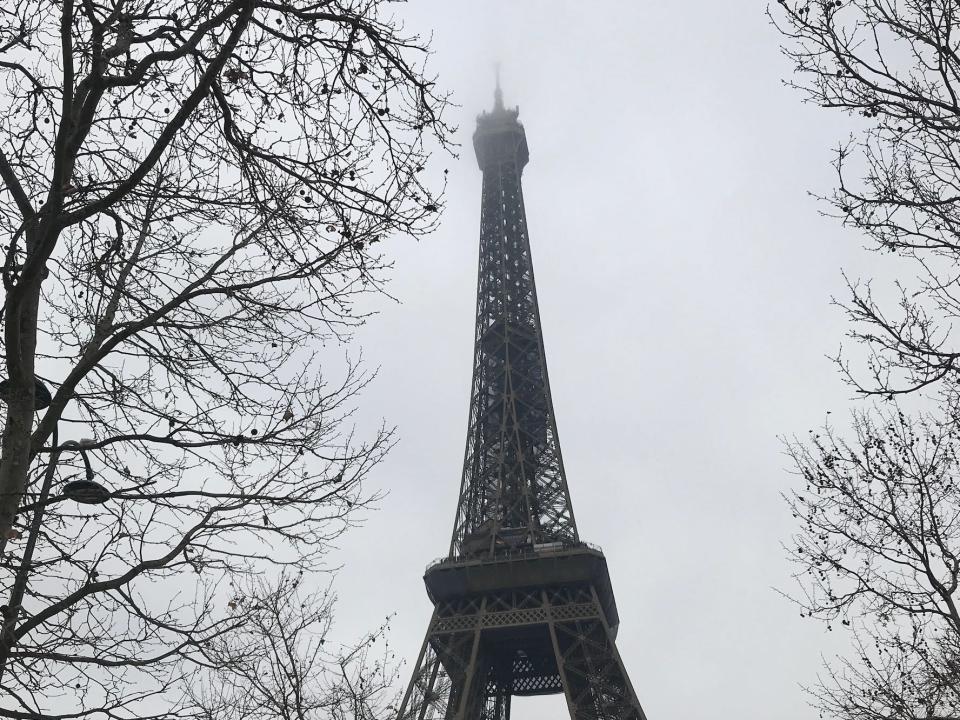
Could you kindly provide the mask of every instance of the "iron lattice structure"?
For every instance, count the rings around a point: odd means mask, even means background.
[[[529,156],[523,127],[517,122],[517,111],[506,111],[499,100],[494,112],[480,116],[474,142],[483,177],[475,349],[467,444],[457,513],[450,551],[451,556],[487,554],[515,545],[578,541],[577,532],[563,466],[550,394],[520,176]]]
[[[504,108],[498,86],[493,111],[479,116],[473,143],[483,177],[482,208],[475,349],[467,443],[456,517],[448,557],[429,566],[424,579],[435,609],[410,682],[399,710],[398,720],[509,720],[511,696],[564,693],[571,717],[577,720],[646,720],[614,643],[619,619],[603,552],[579,540],[563,464],[549,386],[520,177],[529,157],[526,139],[517,111]]]

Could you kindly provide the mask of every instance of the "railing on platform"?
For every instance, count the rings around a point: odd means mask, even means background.
[[[576,542],[555,542],[501,549],[492,555],[465,555],[454,557],[447,556],[438,558],[430,562],[426,567],[426,572],[441,565],[458,565],[473,562],[482,562],[540,557],[544,557],[561,552],[577,549],[588,549],[602,554],[602,548],[595,544],[582,541]]]

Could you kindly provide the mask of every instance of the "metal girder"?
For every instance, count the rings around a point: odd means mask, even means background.
[[[576,720],[646,720],[627,675],[592,585],[562,588],[516,590],[440,603],[435,609],[418,662],[398,716],[398,720],[506,720],[509,716],[509,697],[564,692],[572,718]]]

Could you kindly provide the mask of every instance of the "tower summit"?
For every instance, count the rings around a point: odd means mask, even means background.
[[[398,720],[509,720],[511,696],[564,693],[571,718],[578,720],[646,720],[613,641],[620,621],[603,552],[580,541],[565,475],[550,392],[520,177],[529,157],[525,131],[518,119],[518,110],[505,108],[498,78],[493,111],[479,115],[473,143],[483,178],[475,347],[465,459],[454,527],[447,557],[429,566],[423,579],[435,609],[409,685],[399,711]]]

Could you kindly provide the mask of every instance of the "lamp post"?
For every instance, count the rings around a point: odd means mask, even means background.
[[[103,504],[110,496],[110,492],[94,480],[94,475],[85,444],[77,441],[67,441],[60,445],[58,439],[58,424],[55,423],[52,434],[52,448],[36,502],[23,510],[33,509],[33,515],[28,532],[23,554],[15,577],[8,604],[0,606],[0,680],[2,678],[9,655],[16,642],[15,632],[28,582],[32,558],[42,524],[44,509],[49,502],[54,479],[61,452],[73,450],[78,451],[84,463],[85,479],[72,480],[64,484],[59,496],[83,504]],[[39,411],[47,407],[52,399],[50,392],[40,381],[36,379],[35,398],[35,409]],[[0,400],[6,399],[10,381],[0,381]]]

